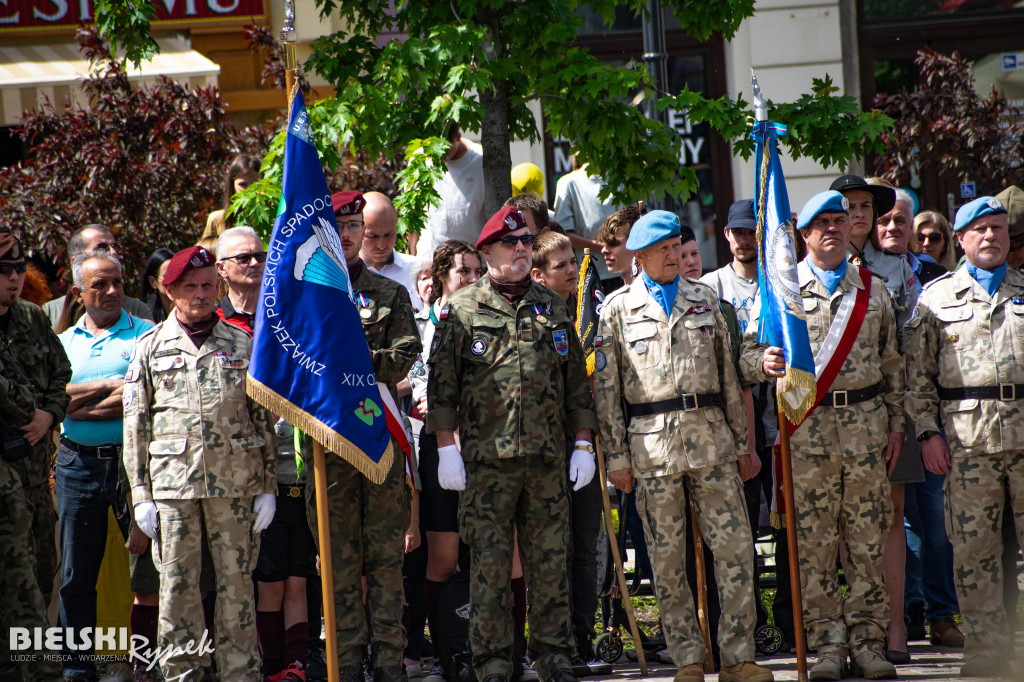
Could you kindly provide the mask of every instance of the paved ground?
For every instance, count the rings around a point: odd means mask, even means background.
[[[912,660],[908,665],[897,666],[898,679],[920,681],[961,680],[958,673],[962,659],[961,652],[957,650],[935,647],[922,643],[911,643],[910,648]],[[615,665],[611,675],[600,677],[587,677],[585,682],[621,682],[625,680],[650,680],[656,682],[671,682],[676,669],[661,663],[650,664],[647,677],[642,679],[637,662],[627,661],[624,655]],[[759,658],[757,662],[772,669],[777,681],[798,680],[796,659],[794,655]],[[1010,679],[1016,682],[1024,682],[1024,661],[1018,660],[1013,663],[1014,674]],[[718,680],[718,674],[707,674],[705,678],[707,682]],[[808,662],[808,668],[814,662],[812,656]]]

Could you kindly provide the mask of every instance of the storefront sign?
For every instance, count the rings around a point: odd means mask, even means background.
[[[83,23],[90,24],[95,20],[92,0],[0,0],[0,31],[17,30],[41,30],[53,28],[73,28]],[[263,18],[264,12],[264,0],[152,0],[156,10],[155,24],[182,24],[227,21],[250,21]]]

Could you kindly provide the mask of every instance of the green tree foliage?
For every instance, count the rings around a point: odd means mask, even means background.
[[[1011,184],[1024,185],[1024,168],[1020,165],[1024,150],[1024,112],[1008,103],[994,88],[986,97],[980,97],[975,88],[971,64],[957,53],[947,56],[927,48],[918,52],[915,62],[919,71],[919,87],[912,92],[904,88],[894,94],[878,93],[874,103],[895,120],[895,126],[883,136],[884,151],[877,159],[876,172],[894,182],[907,182],[912,167],[934,167],[940,175],[951,176],[959,181],[976,181],[980,194],[995,194]]]

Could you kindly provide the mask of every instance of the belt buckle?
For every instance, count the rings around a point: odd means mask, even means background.
[[[298,486],[289,486],[288,489],[287,496],[293,498],[297,498],[302,496],[303,490]]]
[[[683,403],[683,411],[695,411],[699,407],[696,394],[692,393],[682,393],[681,396]]]
[[[832,392],[832,402],[834,408],[844,407],[848,407],[849,403],[847,390],[837,390]]]
[[[1016,394],[1016,385],[1011,383],[999,383],[999,399],[1002,401],[1014,401],[1017,399]]]
[[[96,459],[103,460],[108,460],[117,459],[120,454],[116,446],[100,446],[96,448]]]

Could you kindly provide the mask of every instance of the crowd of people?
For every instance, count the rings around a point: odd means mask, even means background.
[[[754,201],[737,201],[721,225],[733,257],[728,266],[705,272],[694,233],[674,213],[600,200],[601,178],[584,167],[560,179],[550,212],[535,167],[514,170],[515,195],[489,219],[483,212],[481,151],[454,131],[438,205],[410,255],[396,250],[398,214],[386,194],[343,190],[330,199],[376,377],[405,409],[416,445],[411,481],[399,456],[379,485],[339,456],[325,459],[336,622],[322,622],[318,523],[309,437],[246,396],[246,379],[267,252],[255,230],[212,215],[202,244],[177,252],[158,248],[143,268],[139,300],[126,296],[116,237],[106,225],[81,226],[67,242],[72,284],[66,295],[35,305],[24,299],[27,259],[14,235],[0,233],[0,412],[3,434],[0,468],[4,647],[3,680],[147,680],[301,682],[325,677],[323,627],[335,629],[341,682],[463,682],[469,673],[481,682],[567,682],[611,671],[594,650],[603,501],[596,454],[601,447],[610,484],[635,498],[637,573],[652,578],[662,628],[661,657],[676,666],[675,682],[705,679],[705,644],[695,608],[695,580],[708,584],[715,664],[721,682],[771,682],[773,672],[756,662],[755,631],[771,619],[790,648],[801,635],[814,656],[810,680],[895,679],[914,639],[965,650],[961,676],[1009,676],[1017,594],[1006,595],[1024,528],[1024,282],[1024,191],[1015,188],[962,205],[952,226],[940,212],[915,210],[913,196],[878,179],[843,175],[794,215],[799,293],[820,374],[817,406],[791,430],[794,510],[778,507],[776,381],[787,372],[783,349],[758,342],[759,289]],[[83,633],[97,624],[97,587],[111,509],[130,553],[131,627],[159,660],[117,660],[99,670]],[[795,631],[788,581],[780,579],[770,615],[761,604],[754,547],[767,512],[796,526],[806,633]],[[586,248],[598,259],[602,305],[590,376],[576,328],[578,269]],[[45,628],[55,575],[62,655],[17,657],[6,628]],[[446,631],[443,594],[460,580],[468,596],[465,651]],[[225,202],[257,173],[251,159],[237,159],[225,186]],[[710,551],[706,576],[693,570],[693,523]],[[785,530],[774,530],[778,575],[789,571]]]

